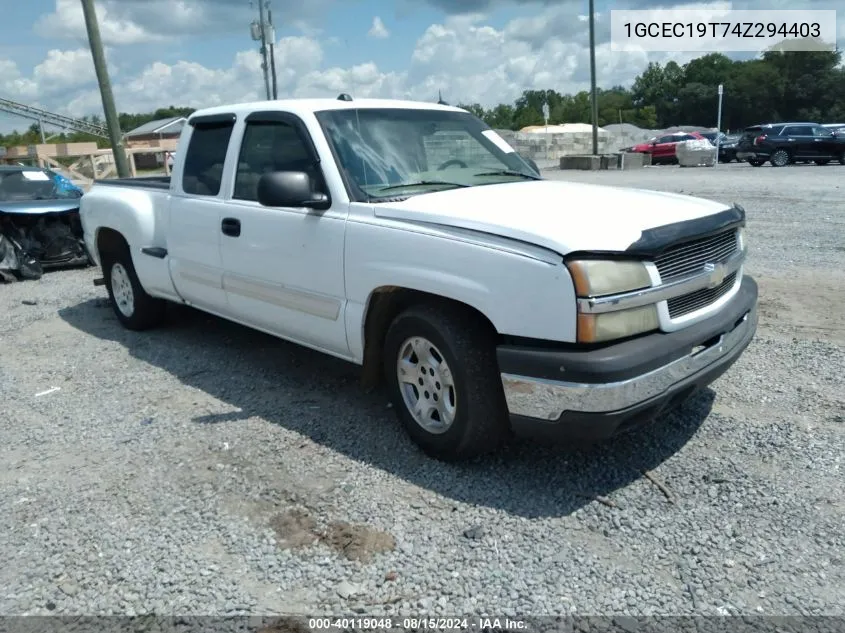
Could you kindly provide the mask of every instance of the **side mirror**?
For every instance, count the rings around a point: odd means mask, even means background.
[[[278,171],[262,175],[257,186],[257,194],[258,200],[262,205],[270,207],[302,207],[323,210],[328,209],[332,203],[325,193],[313,193],[311,177],[306,172],[288,171]]]

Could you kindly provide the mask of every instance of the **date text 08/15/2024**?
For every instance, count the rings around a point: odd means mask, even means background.
[[[518,619],[489,617],[472,617],[448,618],[426,617],[404,617],[399,619],[372,617],[356,617],[351,618],[309,618],[308,627],[314,631],[334,629],[375,630],[391,630],[396,629],[410,631],[418,630],[447,631],[473,630],[478,631],[519,631],[527,628],[526,622]]]

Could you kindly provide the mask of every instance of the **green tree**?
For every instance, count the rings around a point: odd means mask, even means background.
[[[486,111],[484,109],[481,105],[477,103],[467,105],[462,103],[456,106],[466,110],[480,119],[484,119],[486,115]]]

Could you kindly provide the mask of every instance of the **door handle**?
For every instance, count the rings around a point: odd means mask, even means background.
[[[241,225],[240,220],[233,218],[223,218],[221,225],[221,229],[224,234],[233,237],[238,237],[241,233]]]

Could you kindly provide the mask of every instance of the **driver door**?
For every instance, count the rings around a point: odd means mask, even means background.
[[[675,154],[675,144],[678,138],[674,136],[664,136],[658,138],[656,143],[652,151],[653,158],[662,159],[673,157]]]
[[[262,174],[274,171],[306,171],[311,177],[317,190],[329,194],[308,129],[294,114],[272,111],[252,113],[244,122],[234,181],[226,201],[223,222],[227,228],[221,236],[223,283],[230,310],[238,320],[279,336],[344,357],[349,355],[344,318],[346,304],[343,263],[344,243],[348,204],[336,202],[326,211],[288,207],[265,207],[257,201],[257,186]]]

